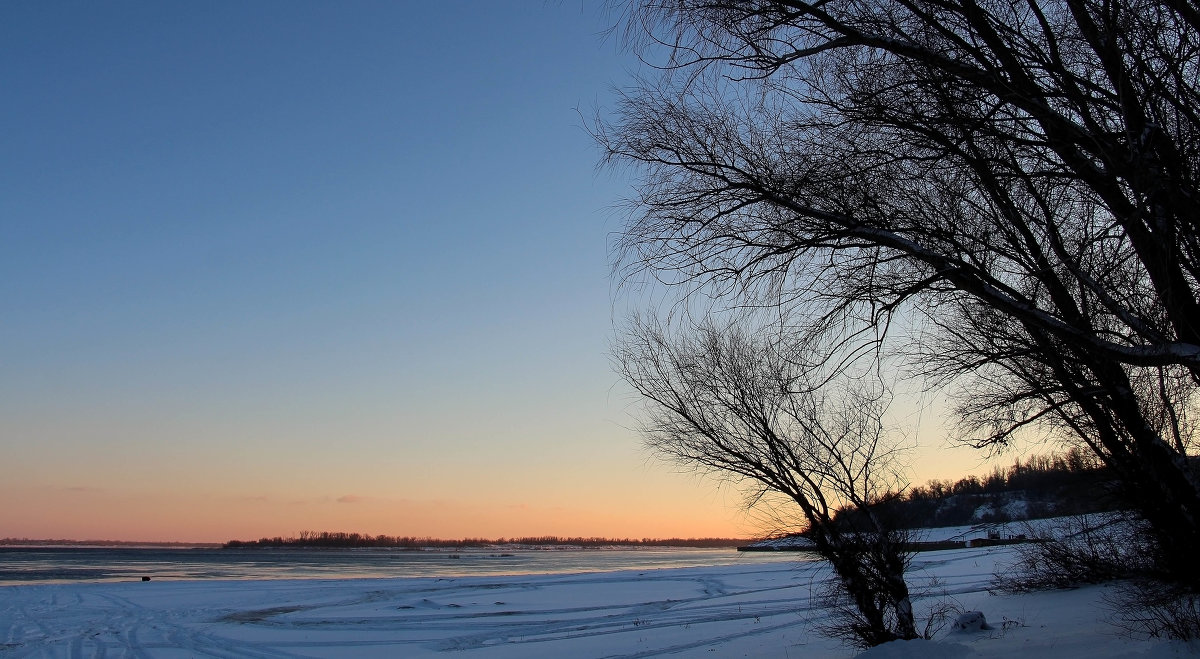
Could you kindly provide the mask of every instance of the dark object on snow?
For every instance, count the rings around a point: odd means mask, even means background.
[[[953,624],[952,629],[956,631],[971,632],[995,629],[987,623],[984,614],[980,611],[969,611],[960,614]]]
[[[152,577],[148,576],[142,576],[141,579],[144,582],[150,581]]]

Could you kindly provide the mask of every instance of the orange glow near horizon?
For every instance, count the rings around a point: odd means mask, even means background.
[[[385,432],[364,433],[365,439],[334,444],[303,435],[303,427],[263,428],[269,435],[241,438],[230,424],[221,433],[232,438],[219,442],[198,436],[177,444],[94,442],[59,452],[53,443],[22,446],[9,452],[9,476],[0,487],[0,537],[43,539],[178,542],[217,542],[297,535],[302,531],[340,531],[379,535],[447,538],[540,536],[544,535],[624,538],[713,537],[751,538],[775,532],[749,511],[736,488],[715,478],[699,476],[648,454],[634,431],[603,425],[586,432],[569,416],[542,418],[558,425],[541,431],[540,436],[572,436],[572,442],[549,442],[511,433],[487,441],[459,438],[457,451],[442,453],[431,443],[412,440],[380,441]],[[908,456],[910,477],[913,484],[985,473],[992,467],[977,450],[947,446],[941,426],[928,422],[920,445]],[[85,432],[87,424],[66,424],[61,435]]]
[[[98,486],[22,487],[0,486],[0,496],[15,504],[0,509],[0,537],[42,539],[166,542],[220,542],[278,536],[295,537],[302,531],[340,531],[379,535],[446,538],[490,538],[550,535],[623,538],[715,537],[750,538],[772,532],[742,508],[740,496],[728,486],[720,486],[711,479],[673,473],[669,467],[642,466],[632,479],[591,482],[579,478],[573,490],[546,491],[526,486],[484,497],[479,491],[444,491],[428,498],[413,498],[352,489],[316,496],[296,492],[267,494],[248,493],[224,494],[173,491],[166,487],[140,491]],[[956,479],[968,473],[983,473],[977,452],[944,449],[930,452],[914,471],[913,483],[922,483],[931,478]]]
[[[602,506],[568,498],[560,504],[538,504],[496,497],[495,501],[484,502],[450,498],[421,500],[350,494],[312,498],[279,496],[196,496],[166,493],[142,494],[94,488],[41,488],[33,492],[4,488],[0,492],[5,500],[24,503],[0,510],[0,537],[43,539],[167,542],[219,542],[279,536],[294,537],[301,531],[341,531],[380,535],[447,538],[539,536],[543,535],[628,538],[750,537],[757,534],[745,515],[715,496],[683,483],[693,496],[653,501],[611,499]]]

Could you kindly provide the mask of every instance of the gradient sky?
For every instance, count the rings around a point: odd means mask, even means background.
[[[0,520],[0,537],[212,541],[323,530],[451,537],[540,534],[630,536],[743,536],[758,532],[735,492],[653,460],[630,429],[632,398],[607,363],[613,313],[607,241],[622,223],[613,206],[630,191],[623,174],[597,170],[599,152],[583,128],[583,116],[611,105],[613,87],[626,83],[637,62],[602,33],[615,19],[590,2],[356,2],[33,2],[0,4]],[[978,454],[941,450],[922,456],[916,475],[948,477],[980,464]]]

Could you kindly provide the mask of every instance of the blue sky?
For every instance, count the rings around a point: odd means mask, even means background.
[[[629,489],[686,503],[701,490],[690,477],[658,476],[630,432],[605,354],[611,325],[606,236],[620,224],[611,211],[625,184],[595,167],[599,156],[580,119],[604,103],[633,62],[602,34],[613,19],[580,2],[314,3],[52,3],[11,3],[0,8],[0,181],[0,298],[6,313],[0,332],[0,430],[10,472],[1,492],[11,503],[0,534],[67,537],[114,535],[218,539],[249,533],[295,533],[297,524],[391,533],[475,534],[540,532],[653,533],[646,520],[623,522],[630,503],[612,493]],[[702,514],[726,529],[733,515],[708,496]],[[144,518],[142,526],[113,520]]]
[[[451,536],[478,534],[727,535],[753,532],[726,491],[651,460],[627,426],[630,397],[611,372],[606,354],[612,324],[607,238],[622,222],[614,208],[630,182],[603,170],[583,118],[608,105],[637,62],[603,31],[617,19],[590,2],[356,2],[41,2],[0,4],[0,342],[0,444],[6,456],[0,536],[217,540],[316,529]]]
[[[496,334],[544,334],[546,322],[529,314],[552,305],[568,320],[595,310],[580,298],[606,286],[602,208],[614,199],[574,108],[589,108],[601,98],[620,58],[595,35],[603,23],[578,7],[507,3],[449,4],[434,12],[399,3],[228,3],[79,5],[7,7],[3,30],[4,144],[4,265],[18,342],[33,341],[18,356],[78,367],[120,355],[126,359],[194,358],[295,366],[297,352],[317,366],[341,340],[430,345],[490,342]]]

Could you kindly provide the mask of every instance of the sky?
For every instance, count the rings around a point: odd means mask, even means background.
[[[64,2],[0,3],[0,537],[216,542],[324,530],[444,537],[544,535],[639,537],[750,536],[760,531],[735,489],[656,459],[633,431],[635,399],[612,370],[608,355],[620,295],[614,295],[608,244],[623,221],[618,202],[632,193],[630,173],[603,169],[585,125],[637,71],[637,60],[605,32],[618,18],[591,0],[480,2]],[[981,464],[981,456],[928,439],[915,469],[917,478],[954,477]]]

